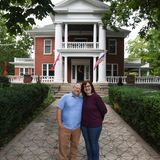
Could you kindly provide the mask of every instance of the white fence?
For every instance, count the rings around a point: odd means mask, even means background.
[[[54,83],[54,76],[32,76],[32,83],[37,83],[38,81],[39,79],[41,83]],[[11,83],[24,83],[24,77],[22,76],[8,76],[9,79]]]
[[[139,77],[135,77],[135,84],[160,84],[160,77],[158,76],[159,77],[153,76],[143,76]],[[32,76],[32,83],[36,83],[38,80],[38,78],[41,82],[42,83],[54,83],[54,76]],[[127,76],[107,76],[106,79],[107,82],[110,83],[118,83],[120,77],[121,79],[122,77],[122,83],[126,84],[126,82]],[[24,77],[22,76],[8,76],[11,83],[24,83]]]

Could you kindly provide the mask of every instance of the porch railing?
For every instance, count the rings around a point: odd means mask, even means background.
[[[160,76],[156,77],[157,76],[142,76],[140,77],[135,77],[135,84],[160,84]],[[37,83],[38,79],[42,82],[40,83],[54,83],[54,76],[32,76],[32,82],[30,83]],[[109,83],[118,83],[120,77],[122,78],[122,83],[126,84],[126,82],[127,76],[108,76],[107,75],[106,80]],[[24,77],[22,76],[8,76],[11,83],[23,83],[24,81]]]
[[[62,42],[62,48],[65,49],[98,49],[99,48],[99,44],[98,41],[95,45],[93,42],[69,42],[65,43],[67,42]]]

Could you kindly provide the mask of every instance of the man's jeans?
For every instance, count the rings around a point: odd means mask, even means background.
[[[102,128],[102,125],[101,127],[95,128],[91,128],[81,127],[83,136],[85,141],[86,148],[88,160],[99,160],[99,144],[98,142]]]

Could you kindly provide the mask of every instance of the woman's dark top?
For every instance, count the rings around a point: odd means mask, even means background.
[[[81,125],[84,127],[94,128],[102,126],[102,122],[104,118],[105,114],[106,112],[107,114],[107,109],[105,105],[100,96],[95,93],[90,96],[87,96],[83,98],[82,116],[82,120]]]

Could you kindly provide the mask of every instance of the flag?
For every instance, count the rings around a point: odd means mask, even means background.
[[[105,60],[105,54],[107,53],[102,52],[99,57],[97,61],[96,62],[95,66],[94,67],[94,71],[98,65],[103,61]]]
[[[56,64],[60,59],[60,53],[59,53],[51,69],[53,71],[54,71]]]

